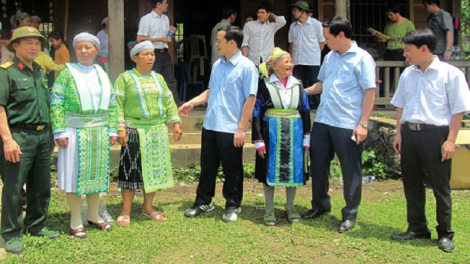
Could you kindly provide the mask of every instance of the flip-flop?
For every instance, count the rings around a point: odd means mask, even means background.
[[[167,216],[162,213],[157,211],[153,211],[152,213],[148,214],[144,212],[142,212],[142,215],[155,221],[159,222],[163,222],[167,220]]]
[[[130,216],[128,215],[122,215],[117,218],[117,222],[116,222],[118,226],[124,227],[125,226],[129,226],[130,224]]]

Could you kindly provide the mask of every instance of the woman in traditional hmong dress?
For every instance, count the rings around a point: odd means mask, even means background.
[[[118,141],[122,145],[121,154],[118,186],[122,189],[123,207],[116,223],[121,226],[128,226],[130,222],[131,207],[135,191],[142,189],[144,193],[143,215],[155,221],[166,221],[167,217],[153,208],[153,200],[157,190],[174,187],[169,144],[167,123],[173,130],[175,142],[179,140],[182,134],[181,121],[174,99],[163,77],[151,70],[155,61],[154,46],[150,41],[143,41],[134,46],[130,52],[131,59],[136,63],[136,67],[121,74],[115,82],[115,90],[118,107]]]
[[[304,148],[308,148],[310,144],[309,140],[310,114],[307,96],[304,92],[302,84],[292,75],[294,65],[290,55],[279,48],[274,48],[268,56],[267,61],[259,66],[261,79],[260,80],[255,108],[253,113],[252,130],[252,139],[255,144],[256,152],[255,177],[264,184],[264,190],[266,203],[264,219],[264,223],[269,226],[277,224],[274,212],[274,186],[285,187],[287,200],[286,205],[287,221],[296,222],[300,221],[300,215],[293,210],[296,191],[296,187],[304,185],[308,175],[304,169]]]
[[[60,74],[53,87],[51,98],[51,115],[53,134],[59,145],[58,168],[58,184],[60,189],[65,190],[67,199],[71,212],[70,231],[72,235],[82,238],[86,237],[85,229],[81,219],[81,195],[86,195],[88,206],[87,220],[89,224],[103,230],[111,231],[111,226],[98,215],[99,193],[108,192],[109,182],[110,148],[117,138],[117,117],[116,102],[112,85],[107,74],[98,66],[93,64],[93,60],[98,53],[100,47],[99,40],[93,35],[86,33],[80,33],[73,39],[73,47],[79,64],[66,64],[67,66]]]

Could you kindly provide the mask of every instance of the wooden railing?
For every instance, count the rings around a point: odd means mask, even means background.
[[[400,76],[400,68],[405,67],[404,62],[394,61],[376,61],[377,66],[376,71],[377,80],[380,80],[381,82],[376,90],[376,96],[375,105],[389,105],[391,100]],[[447,62],[461,69],[464,73],[468,80],[470,80],[470,61],[466,60],[456,60]],[[393,75],[393,80],[391,79],[391,75]],[[395,74],[390,74],[393,72]]]

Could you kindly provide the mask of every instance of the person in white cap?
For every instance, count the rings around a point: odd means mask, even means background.
[[[110,149],[117,139],[117,119],[116,102],[112,85],[107,74],[98,65],[92,64],[101,47],[97,37],[88,33],[80,33],[73,39],[73,45],[78,63],[66,63],[67,67],[61,72],[52,89],[50,104],[53,135],[59,146],[57,170],[59,188],[66,192],[67,201],[71,211],[70,232],[73,236],[83,238],[87,236],[81,218],[81,195],[86,195],[88,206],[87,220],[89,224],[103,230],[111,231],[111,226],[100,217],[98,213],[99,193],[108,192],[109,185]]]
[[[115,83],[115,90],[118,108],[118,140],[121,145],[121,157],[119,167],[118,185],[122,190],[123,207],[120,215],[117,220],[118,226],[128,226],[130,222],[131,207],[136,190],[144,190],[144,200],[142,214],[146,217],[158,222],[167,220],[166,216],[153,208],[153,201],[157,190],[169,188],[174,186],[167,124],[173,130],[174,140],[178,141],[182,135],[182,125],[174,99],[163,77],[151,69],[155,61],[154,45],[149,41],[144,41],[135,45],[130,52],[130,57],[136,64],[135,68],[124,72],[117,79]]]

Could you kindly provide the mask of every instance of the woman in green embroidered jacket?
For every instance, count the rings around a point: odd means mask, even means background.
[[[307,96],[301,84],[292,74],[294,66],[290,54],[279,48],[274,48],[264,63],[259,66],[261,78],[259,84],[257,98],[253,114],[252,125],[252,139],[255,144],[257,153],[256,157],[255,176],[260,182],[264,183],[264,190],[266,203],[264,219],[264,223],[269,226],[276,225],[276,219],[274,213],[274,186],[286,187],[286,213],[288,222],[296,222],[300,221],[300,215],[293,210],[296,187],[304,185],[308,175],[304,169],[304,161],[303,148],[308,148],[310,144],[309,140],[310,114]]]
[[[83,238],[87,236],[81,218],[81,195],[86,195],[88,206],[87,220],[89,224],[103,230],[111,231],[111,226],[98,215],[99,193],[108,192],[109,182],[110,148],[117,139],[117,117],[116,102],[112,86],[108,76],[99,66],[93,64],[93,60],[98,53],[100,47],[99,40],[93,35],[86,33],[80,33],[73,39],[73,47],[79,64],[70,64],[61,72],[52,89],[51,98],[51,118],[54,137],[59,144],[58,169],[58,184],[60,189],[65,190],[67,199],[71,212],[70,231],[73,236]]]
[[[123,207],[116,223],[121,226],[128,226],[130,222],[131,205],[136,190],[142,189],[144,193],[143,215],[155,221],[166,221],[167,217],[153,208],[153,199],[157,190],[173,187],[173,180],[167,123],[173,130],[174,140],[178,141],[182,136],[181,121],[173,96],[162,76],[151,70],[155,60],[154,47],[151,41],[143,41],[134,46],[130,52],[131,59],[136,63],[136,67],[121,74],[115,82],[115,90],[118,107],[118,141],[122,145],[120,162],[118,186],[122,189]]]

